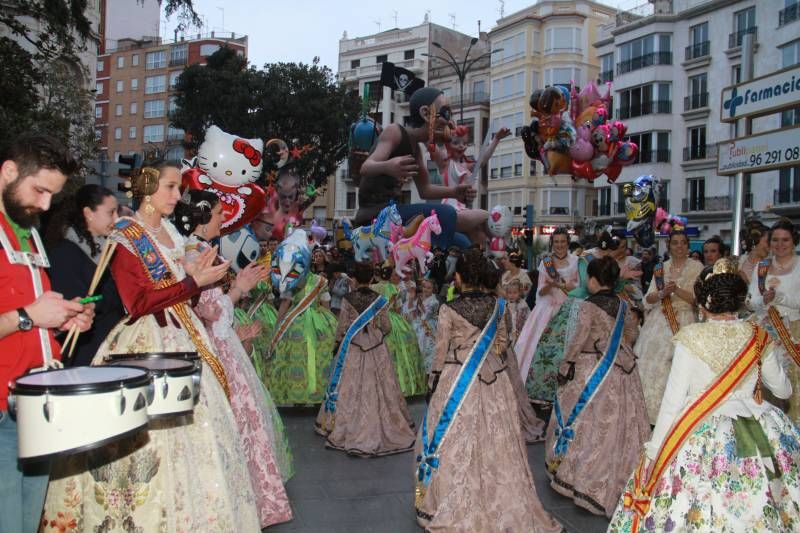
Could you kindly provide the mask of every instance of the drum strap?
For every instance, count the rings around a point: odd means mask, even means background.
[[[18,264],[27,266],[30,272],[34,290],[34,295],[37,299],[44,293],[40,268],[49,268],[50,264],[45,252],[44,246],[36,229],[32,228],[31,233],[37,253],[18,251],[14,250],[8,237],[4,229],[0,225],[0,244],[5,252],[9,263],[14,264]],[[53,356],[48,329],[39,327],[37,328],[40,340],[42,351],[43,365],[42,369],[46,369],[52,367]]]

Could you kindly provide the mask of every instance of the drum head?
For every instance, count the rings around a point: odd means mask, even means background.
[[[143,353],[108,354],[105,359],[109,361],[116,361],[122,359],[129,359],[133,358],[140,359],[160,359],[164,358],[190,360],[192,361],[200,359],[197,352],[145,352]]]
[[[193,374],[196,370],[194,363],[188,360],[183,359],[161,358],[143,358],[136,357],[132,358],[112,360],[108,365],[117,367],[118,365],[141,368],[149,371],[153,374],[160,376],[166,374],[169,376],[184,376]]]
[[[45,392],[56,395],[63,394],[80,394],[104,392],[118,389],[122,387],[129,388],[147,385],[149,378],[147,371],[139,368],[117,366],[113,367],[96,366],[98,367],[76,367],[35,373],[20,377],[10,387],[12,393],[20,395],[38,395]]]

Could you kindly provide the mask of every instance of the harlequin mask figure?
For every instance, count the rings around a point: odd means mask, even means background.
[[[308,242],[308,237],[304,229],[296,229],[280,244],[272,256],[271,277],[273,286],[278,288],[281,294],[293,291],[303,283],[309,271],[311,262],[311,252]]]
[[[651,175],[645,175],[637,178],[631,183],[626,183],[623,187],[623,194],[625,198],[625,204],[627,221],[627,229],[642,247],[651,247],[655,240],[654,232],[657,200],[660,184],[659,179]]]

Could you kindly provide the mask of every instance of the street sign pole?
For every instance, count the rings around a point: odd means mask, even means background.
[[[732,254],[735,256],[741,256],[741,243],[740,236],[742,228],[744,209],[744,189],[745,175],[742,171],[735,175],[734,182],[734,201],[732,235]],[[751,81],[754,75],[754,33],[746,33],[742,38],[741,82]],[[740,135],[739,126],[743,121],[745,135],[751,135],[752,131],[752,121],[748,116],[742,120],[736,121],[735,134],[735,138]]]

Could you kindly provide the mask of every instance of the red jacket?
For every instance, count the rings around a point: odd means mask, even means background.
[[[8,384],[29,370],[43,365],[43,357],[38,328],[34,328],[27,332],[17,331],[0,339],[0,411],[7,411]],[[4,250],[0,250],[0,313],[5,313],[29,305],[35,301],[35,297],[32,277],[28,266],[10,263]],[[19,250],[19,243],[4,214],[0,213],[0,225],[11,243],[15,250]],[[52,329],[49,333],[53,356],[60,359],[60,345],[56,342]],[[47,291],[51,289],[50,282],[45,270],[40,268],[43,290]],[[35,249],[35,244],[30,240],[31,249]]]

